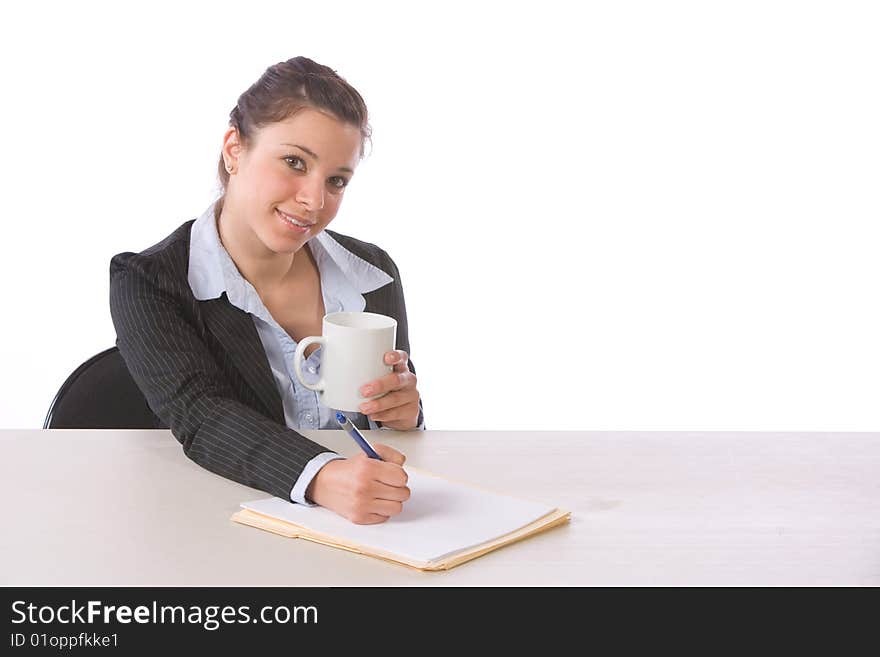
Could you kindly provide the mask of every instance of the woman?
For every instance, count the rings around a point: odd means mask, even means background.
[[[359,456],[347,460],[297,433],[296,429],[338,428],[333,413],[292,375],[292,356],[300,338],[321,334],[323,314],[342,310],[376,312],[394,317],[398,322],[396,350],[384,356],[394,371],[361,391],[364,396],[388,393],[363,405],[351,420],[362,428],[412,429],[425,427],[414,367],[410,359],[405,304],[398,269],[387,253],[373,245],[326,229],[335,216],[371,133],[361,95],[331,69],[302,56],[271,66],[238,100],[225,135],[218,169],[223,193],[198,219],[187,221],[164,240],[140,253],[120,253],[111,260],[110,306],[120,353],[155,414],[168,424],[189,458],[215,473],[297,503],[324,506],[358,524],[380,523],[399,513],[409,496],[403,454],[385,445],[375,445],[384,462]],[[306,353],[306,370],[318,379],[320,347]]]

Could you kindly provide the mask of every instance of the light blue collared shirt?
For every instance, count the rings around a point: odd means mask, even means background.
[[[196,299],[201,301],[220,297],[225,290],[230,303],[252,316],[282,400],[286,426],[292,429],[340,429],[335,419],[335,411],[320,403],[317,393],[300,384],[293,370],[293,357],[298,344],[272,317],[253,286],[242,276],[220,240],[212,203],[194,223],[191,229],[188,281]],[[307,242],[319,270],[323,300],[326,313],[345,311],[362,312],[367,304],[362,295],[394,281],[391,276],[348,250],[322,230]],[[309,462],[291,489],[290,498],[293,502],[315,506],[304,497],[309,484],[326,462],[343,457],[329,451],[318,455]],[[311,385],[319,380],[322,347],[318,346],[303,363],[303,375]],[[362,413],[347,413],[353,423],[363,429],[384,429]],[[424,429],[424,420],[418,428]]]

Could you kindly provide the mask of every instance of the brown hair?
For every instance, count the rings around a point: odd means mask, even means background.
[[[231,111],[229,125],[236,128],[242,145],[248,147],[258,130],[266,125],[287,119],[306,108],[312,108],[329,114],[341,122],[359,127],[362,136],[360,157],[364,157],[364,142],[371,139],[371,132],[366,105],[360,93],[333,70],[304,56],[299,56],[269,67],[249,89],[239,96],[236,106]],[[215,212],[219,215],[225,196],[229,175],[221,152],[218,164],[218,173],[223,194],[215,203]]]

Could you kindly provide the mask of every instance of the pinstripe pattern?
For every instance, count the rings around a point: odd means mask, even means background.
[[[225,293],[220,298],[203,301],[195,300],[187,279],[191,219],[159,243],[137,254],[128,252],[115,255],[110,262],[110,305],[119,351],[153,412],[170,427],[189,458],[212,472],[287,500],[292,487],[309,460],[328,450],[286,426],[280,394],[274,382],[265,351],[250,315],[229,303]],[[344,247],[394,277],[394,282],[364,295],[366,311],[393,316],[398,323],[396,348],[410,352],[406,311],[399,271],[387,253],[374,245],[331,231],[326,231]]]

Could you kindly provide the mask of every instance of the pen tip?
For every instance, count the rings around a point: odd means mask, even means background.
[[[337,422],[342,423],[344,423],[346,418],[345,417],[342,413],[337,411],[336,414],[336,418]]]

